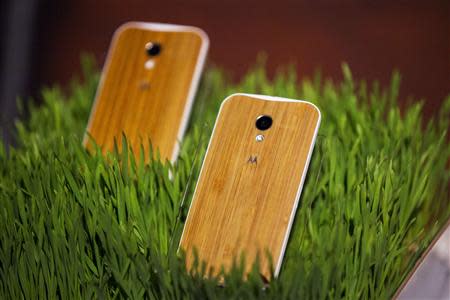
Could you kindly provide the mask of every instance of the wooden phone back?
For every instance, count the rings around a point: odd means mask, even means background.
[[[193,248],[197,250],[198,260],[206,262],[207,268],[217,275],[222,266],[227,270],[244,255],[246,263],[244,272],[249,272],[255,259],[259,254],[261,274],[269,280],[272,276],[270,270],[274,269],[274,276],[278,274],[312,151],[320,120],[320,113],[317,107],[308,102],[264,96],[241,94],[231,96],[222,104],[207,151],[180,242],[180,248],[186,251],[186,264],[189,269],[194,261]],[[270,115],[274,121],[269,130],[261,131],[256,128],[255,121],[260,115]],[[264,135],[263,141],[256,141],[256,135]],[[270,266],[267,254],[271,255],[274,265]]]
[[[113,150],[115,139],[120,149],[122,142],[122,133],[124,133],[135,154],[139,154],[141,143],[147,155],[151,143],[153,149],[158,150],[162,159],[176,160],[178,152],[178,144],[184,134],[198,82],[202,69],[208,46],[208,39],[205,33],[198,28],[185,26],[153,23],[132,22],[121,26],[114,35],[97,92],[96,97],[87,128],[87,134],[83,142],[86,147],[91,148],[91,136],[104,152]],[[160,54],[156,56],[149,56],[146,51],[146,46],[149,42],[161,44]]]

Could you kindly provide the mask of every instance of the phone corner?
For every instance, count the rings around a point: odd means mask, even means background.
[[[234,93],[232,94],[227,96],[222,102],[220,106],[220,109],[218,110],[222,110],[222,109],[225,105],[233,100],[233,98],[240,97],[240,96],[244,96],[246,94],[238,93]]]
[[[117,37],[127,30],[138,27],[140,22],[132,21],[128,21],[123,23],[116,28],[113,34],[113,38]]]
[[[191,32],[198,36],[201,39],[202,43],[202,47],[206,49],[207,50],[209,49],[210,41],[208,34],[202,28],[194,26],[187,26]]]
[[[317,115],[317,126],[320,126],[321,121],[322,117],[322,115],[321,111],[318,106],[314,103],[309,101],[306,101],[302,100],[303,104],[305,104],[311,107],[311,108]]]

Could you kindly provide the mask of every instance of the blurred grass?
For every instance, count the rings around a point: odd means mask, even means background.
[[[18,147],[6,149],[6,145],[0,144],[0,299],[38,298],[183,298],[198,299],[209,298],[380,299],[390,298],[429,242],[450,217],[449,181],[450,173],[447,166],[450,156],[447,137],[450,115],[450,96],[446,99],[439,115],[425,124],[422,118],[422,103],[412,103],[401,114],[397,102],[400,77],[394,72],[389,88],[381,88],[377,83],[355,82],[347,65],[343,65],[343,81],[336,84],[317,77],[299,82],[293,69],[282,71],[271,81],[267,79],[263,65],[257,65],[239,84],[231,84],[220,68],[209,68],[204,75],[179,161],[174,166],[155,160],[148,165],[136,164],[128,148],[104,158],[98,153],[90,155],[80,146],[98,80],[98,73],[91,60],[85,60],[83,80],[72,84],[67,94],[57,87],[43,89],[44,104],[26,108],[29,117],[24,121],[17,122]],[[203,155],[221,100],[235,92],[258,93],[312,101],[320,107],[323,119],[280,276],[264,289],[256,270],[247,282],[243,282],[239,266],[225,277],[226,287],[219,288],[215,279],[202,280],[202,268],[192,274],[185,272],[183,260],[175,256],[176,246],[168,248],[173,233],[178,239],[182,224],[174,234],[172,229],[184,191],[191,193],[195,180],[186,185],[191,168],[196,179],[202,159],[193,159],[196,148]],[[188,204],[181,214],[186,216]],[[174,180],[169,180],[169,170]]]

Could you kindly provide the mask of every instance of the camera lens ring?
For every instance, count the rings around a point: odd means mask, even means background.
[[[268,129],[272,126],[273,121],[271,117],[267,115],[261,115],[257,117],[255,125],[258,130],[264,131]]]
[[[145,46],[146,51],[147,55],[151,57],[159,55],[162,49],[162,47],[159,43],[155,42],[148,42]]]

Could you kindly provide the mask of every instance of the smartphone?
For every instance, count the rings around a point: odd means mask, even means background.
[[[249,273],[255,260],[259,259],[261,275],[267,280],[278,276],[308,167],[321,119],[320,110],[313,104],[308,102],[276,97],[246,94],[235,94],[230,96],[222,103],[205,156],[181,238],[179,248],[185,251],[187,269],[191,268],[196,257],[206,264],[207,271],[217,276],[223,268],[227,272],[235,262],[239,263],[243,254],[245,262],[244,269],[245,274]]]
[[[131,22],[119,27],[114,34],[101,77],[93,106],[88,123],[83,143],[88,149],[93,148],[93,142],[100,146],[103,152],[112,151],[115,145],[121,150],[123,134],[138,159],[141,145],[147,155],[150,147],[159,154],[161,159],[175,161],[179,151],[179,143],[184,135],[209,45],[209,40],[205,32],[198,28],[189,26],[155,23]],[[145,159],[149,159],[148,154]]]

